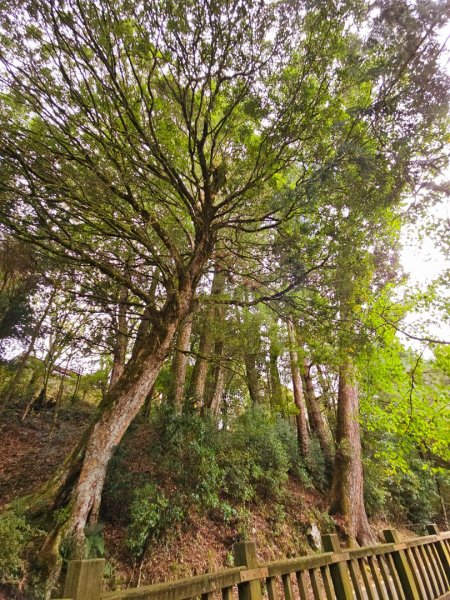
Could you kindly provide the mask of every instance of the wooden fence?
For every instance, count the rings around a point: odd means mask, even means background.
[[[184,600],[192,599],[211,600],[351,600],[421,600],[450,599],[450,532],[440,533],[434,524],[428,527],[429,535],[400,542],[396,530],[384,530],[386,544],[352,549],[341,549],[336,535],[323,535],[324,553],[264,563],[258,563],[255,544],[251,542],[236,543],[233,549],[236,567],[216,572],[170,582],[111,592],[102,592],[104,559],[69,561],[64,593],[65,600]]]

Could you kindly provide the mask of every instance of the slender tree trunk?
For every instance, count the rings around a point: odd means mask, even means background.
[[[35,344],[39,336],[45,319],[53,303],[54,298],[56,294],[56,289],[53,289],[50,295],[47,303],[42,314],[33,330],[28,347],[21,359],[17,370],[10,384],[6,398],[6,402],[9,402],[14,396],[17,386],[21,379],[23,372],[25,369],[29,358],[34,349]]]
[[[209,402],[209,409],[214,416],[219,414],[224,391],[225,385],[225,371],[223,363],[223,360],[225,352],[225,343],[221,340],[215,343],[215,354],[216,364],[213,370],[212,377],[212,385],[211,394]]]
[[[296,418],[298,443],[300,454],[304,457],[309,453],[309,436],[304,397],[303,392],[301,375],[297,351],[295,350],[296,342],[294,326],[292,322],[288,319],[287,323],[289,342],[290,349],[289,349],[294,399],[295,404],[298,410]]]
[[[63,396],[64,388],[64,382],[68,367],[69,367],[70,361],[72,357],[70,356],[67,361],[65,369],[66,373],[61,374],[60,383],[56,398],[53,419],[53,423],[56,424],[58,418]]]
[[[271,342],[269,353],[269,372],[270,394],[272,408],[277,407],[283,407],[283,389],[281,383],[278,367],[278,362],[279,354],[278,350],[273,342]]]
[[[209,364],[209,360],[213,347],[214,336],[212,330],[212,325],[214,318],[215,310],[214,303],[211,302],[207,308],[198,350],[198,356],[194,366],[190,387],[190,394],[196,403],[203,404],[204,400]],[[223,293],[225,285],[225,274],[223,271],[216,269],[213,279],[211,290],[211,296],[217,296]]]
[[[114,344],[113,357],[113,363],[109,385],[109,389],[112,389],[121,376],[124,370],[126,359],[126,355],[128,343],[128,329],[126,304],[128,297],[128,291],[123,285],[119,294],[117,315],[115,327],[116,331]]]
[[[310,427],[312,432],[316,434],[322,451],[324,456],[327,468],[331,472],[333,461],[333,454],[331,434],[327,423],[320,409],[319,403],[315,393],[313,382],[311,375],[309,366],[305,358],[302,367],[302,379],[304,383],[306,405]]]
[[[351,542],[355,540],[361,544],[369,543],[373,540],[364,505],[363,496],[363,473],[359,418],[359,399],[355,368],[350,361],[340,367],[339,374],[339,383],[336,440],[337,444],[331,494],[331,501],[330,514],[335,515],[343,520],[345,531]]]
[[[46,405],[47,401],[47,393],[49,380],[53,369],[54,364],[55,363],[51,362],[50,353],[49,353],[46,358],[44,362],[44,377],[42,387],[37,398],[31,397],[26,406],[23,412],[21,417],[21,421],[25,420],[35,403],[38,409],[42,409]],[[49,361],[46,360],[49,358]]]
[[[78,391],[80,383],[81,377],[81,372],[78,372],[77,377],[75,388],[72,395],[71,402],[72,405],[75,404]]]
[[[329,379],[327,379],[327,375],[321,365],[316,364],[317,373],[318,377],[318,382],[320,386],[321,392],[321,396],[324,403],[330,410],[337,414],[337,405],[334,400],[335,394],[332,392]],[[331,434],[334,439],[332,430]]]
[[[177,413],[181,413],[185,391],[186,374],[188,358],[187,354],[190,348],[190,344],[193,319],[192,313],[185,317],[180,324],[177,335],[177,340],[172,363],[171,370],[172,379],[171,382],[171,387],[169,391],[169,402],[175,409]]]

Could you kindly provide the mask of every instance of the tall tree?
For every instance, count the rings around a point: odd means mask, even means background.
[[[289,3],[259,4],[245,0],[236,4],[218,0],[205,3],[179,3],[155,2],[138,5],[55,0],[51,3],[27,4],[4,3],[1,15],[1,84],[8,93],[1,98],[1,221],[21,239],[28,240],[41,250],[126,288],[140,305],[142,318],[139,334],[123,373],[99,406],[95,420],[64,464],[40,491],[21,504],[35,516],[67,504],[67,521],[58,523],[42,549],[41,560],[59,561],[58,548],[62,538],[73,538],[74,555],[82,555],[85,523],[96,521],[107,465],[112,453],[145,400],[169,352],[178,326],[191,310],[195,291],[221,234],[225,247],[232,243],[235,228],[255,235],[278,224],[284,206],[272,201],[277,174],[289,167],[300,154],[306,162],[324,152],[318,141],[326,120],[320,110],[331,113],[327,82],[333,81],[338,40],[344,35],[345,11],[320,7],[304,20],[300,3],[295,11]],[[160,295],[156,305],[149,291],[156,268],[160,274]]]
[[[211,0],[198,3],[182,0],[176,5],[161,0],[135,5],[124,1],[114,6],[106,0],[55,0],[49,3],[18,3],[8,0],[2,4],[0,37],[2,126],[0,130],[0,212],[3,225],[41,250],[97,277],[128,289],[140,318],[136,340],[121,376],[102,402],[93,422],[72,454],[39,493],[22,503],[35,516],[66,505],[66,522],[59,521],[43,548],[42,557],[58,559],[57,550],[62,537],[73,537],[75,554],[82,554],[85,524],[97,518],[106,466],[113,451],[143,403],[167,357],[180,324],[191,311],[196,290],[220,247],[243,259],[251,271],[259,254],[258,268],[251,276],[260,282],[253,303],[291,291],[305,278],[305,268],[290,271],[283,290],[269,260],[260,258],[267,250],[267,232],[295,215],[318,181],[333,179],[341,167],[376,160],[384,167],[400,163],[410,149],[406,142],[399,150],[385,140],[400,127],[406,141],[412,135],[411,116],[418,113],[412,92],[426,92],[430,77],[414,79],[419,70],[415,56],[386,54],[382,40],[369,40],[366,60],[353,30],[362,15],[361,4],[330,3],[313,8],[309,2],[256,3],[252,1]],[[158,295],[156,303],[150,291],[152,279],[158,270]],[[413,82],[403,96],[398,89],[405,81]],[[424,20],[415,27],[419,33],[428,27]],[[373,177],[365,185],[379,186]],[[430,124],[424,118],[422,132]],[[367,128],[374,134],[364,139]]]

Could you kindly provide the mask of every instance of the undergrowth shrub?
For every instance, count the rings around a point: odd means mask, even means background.
[[[279,498],[283,491],[283,487],[287,480],[291,462],[289,458],[289,446],[286,442],[286,431],[279,426],[274,419],[263,410],[255,408],[246,412],[237,419],[232,430],[224,433],[220,459],[220,463],[224,470],[225,489],[228,495],[238,501],[249,501],[257,496]]]
[[[322,483],[324,470],[323,461],[319,446],[313,443],[314,459],[308,467],[299,457],[295,427],[285,419],[271,415],[259,406],[247,411],[235,419],[229,428],[223,427],[214,418],[191,413],[179,415],[166,406],[154,408],[150,415],[146,452],[151,460],[150,472],[146,474],[147,480],[140,479],[137,484],[130,481],[130,470],[119,468],[122,461],[127,460],[127,452],[120,448],[114,458],[114,471],[108,484],[109,493],[118,492],[128,505],[121,510],[128,514],[128,547],[135,557],[143,554],[148,540],[163,537],[173,525],[185,519],[193,506],[199,512],[208,511],[215,520],[235,523],[244,530],[248,524],[241,511],[251,503],[263,498],[279,503],[281,516],[284,492],[289,473],[295,475],[307,487],[313,487],[307,468],[314,474],[314,479]]]
[[[26,521],[22,516],[19,516],[12,512],[7,512],[0,515],[0,583],[13,583],[19,581],[23,575],[24,564],[23,555],[26,546],[36,532]]]
[[[304,461],[305,466],[311,482],[315,482],[311,486],[323,492],[327,489],[330,483],[330,473],[327,473],[327,468],[325,458],[318,439],[316,436],[312,436],[310,442],[309,452]]]
[[[369,518],[376,517],[386,517],[386,504],[389,497],[389,493],[386,484],[386,465],[381,461],[371,459],[364,460],[364,502],[367,514]]]
[[[179,492],[189,504],[193,504],[206,508],[216,508],[220,503],[219,495],[223,485],[223,470],[219,464],[217,458],[220,441],[220,433],[216,424],[213,419],[193,414],[176,415],[172,410],[165,408],[158,411],[155,421],[156,433],[155,440],[156,448],[150,449],[154,453],[162,475],[168,476],[173,482]]]
[[[406,520],[410,521],[413,524],[420,525],[424,531],[424,525],[435,520],[440,511],[439,499],[436,486],[435,476],[420,459],[410,460],[409,466],[410,470],[407,472],[399,472],[393,477],[389,478],[386,484],[387,490],[389,494],[389,502],[388,507],[391,514],[396,512]]]
[[[436,475],[425,462],[415,456],[408,458],[407,469],[392,470],[388,461],[366,459],[364,463],[364,497],[367,514],[370,518],[378,516],[398,524],[409,524],[416,525],[418,531],[425,531],[425,524],[438,520],[442,509],[436,482]]]
[[[161,537],[162,534],[176,522],[181,520],[184,515],[182,508],[175,502],[171,502],[167,496],[155,484],[148,484],[136,490],[134,496],[130,511],[131,522],[128,528],[127,545],[132,554],[137,557],[142,556],[150,539]]]

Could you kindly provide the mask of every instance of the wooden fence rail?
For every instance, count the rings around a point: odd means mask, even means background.
[[[352,549],[341,549],[336,535],[323,535],[324,553],[263,563],[258,563],[255,544],[251,542],[236,543],[233,549],[236,567],[224,570],[170,582],[111,592],[102,592],[104,559],[69,561],[63,600],[264,600],[450,600],[450,532],[440,533],[434,524],[428,527],[429,535],[400,542],[396,530],[384,530],[386,544]]]

